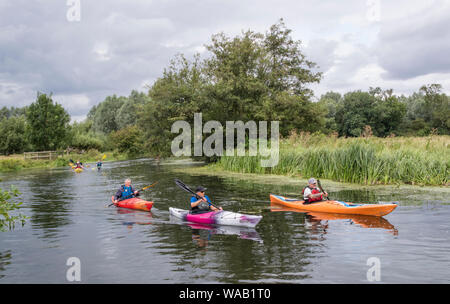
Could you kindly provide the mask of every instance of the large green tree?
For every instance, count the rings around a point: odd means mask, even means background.
[[[0,153],[7,155],[17,153],[22,153],[27,148],[28,144],[26,133],[26,120],[24,115],[19,116],[12,116],[9,118],[4,118],[0,120],[0,134],[2,134],[2,139],[0,142]]]
[[[217,120],[225,127],[225,121],[268,121],[279,120],[281,135],[288,135],[292,129],[315,131],[320,130],[325,124],[324,117],[326,113],[320,105],[311,102],[312,92],[307,85],[319,81],[322,75],[314,70],[316,64],[307,60],[301,49],[301,43],[292,39],[290,31],[281,20],[264,34],[248,31],[231,38],[222,33],[213,35],[211,43],[205,47],[209,52],[202,61],[197,54],[192,62],[178,55],[151,88],[149,92],[151,101],[145,105],[141,116],[140,125],[145,131],[150,150],[163,154],[170,153],[170,142],[174,135],[170,132],[173,121],[182,120],[191,123],[195,112],[202,112],[204,121]]]
[[[222,33],[213,36],[211,44],[206,46],[211,55],[205,62],[204,73],[209,81],[206,91],[210,111],[214,119],[223,122],[227,120],[280,120],[280,130],[283,135],[287,135],[292,128],[312,131],[319,130],[324,123],[323,114],[310,100],[313,92],[308,88],[309,84],[320,81],[321,76],[320,72],[314,72],[315,64],[307,59],[301,50],[301,42],[291,39],[291,30],[287,28],[281,19],[277,24],[272,25],[268,31],[264,34],[247,31],[238,36],[231,38]]]
[[[34,148],[39,151],[46,150],[53,150],[64,146],[66,143],[68,132],[68,127],[70,120],[70,116],[60,104],[53,102],[51,95],[38,93],[37,100],[28,107],[26,113],[29,139]]]

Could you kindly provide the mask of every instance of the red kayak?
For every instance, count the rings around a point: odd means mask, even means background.
[[[135,197],[136,198],[132,198],[120,201],[119,200],[117,204],[114,204],[118,207],[130,209],[140,210],[145,211],[150,211],[153,205],[153,202],[146,201]],[[114,203],[114,197],[115,196],[111,197],[112,202]]]

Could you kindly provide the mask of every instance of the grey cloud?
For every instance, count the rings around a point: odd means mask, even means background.
[[[402,28],[397,28],[396,24],[382,24],[382,30],[379,37],[380,45],[372,50],[362,46],[352,55],[337,57],[335,52],[339,45],[346,42],[356,45],[356,41],[346,41],[343,33],[355,25],[342,24],[342,17],[364,16],[366,7],[362,1],[346,1],[345,5],[337,1],[321,1],[312,5],[310,1],[231,0],[227,1],[195,0],[175,1],[153,1],[81,0],[81,22],[68,22],[66,18],[68,7],[64,0],[26,0],[0,1],[0,105],[25,105],[34,101],[37,91],[52,93],[63,100],[71,115],[81,116],[87,113],[90,107],[112,94],[128,95],[132,89],[140,89],[143,81],[150,82],[159,77],[171,58],[178,53],[184,53],[188,58],[201,46],[208,43],[212,34],[223,31],[229,36],[237,34],[242,30],[266,31],[268,27],[282,17],[289,28],[293,29],[292,36],[305,42],[304,50],[310,60],[317,62],[322,72],[328,72],[321,84],[328,89],[343,89],[354,85],[347,80],[362,66],[375,62],[374,54],[379,54],[379,63],[394,77],[401,75],[413,75],[428,70],[431,65],[434,70],[447,66],[440,48],[448,50],[448,46],[438,44],[441,35],[446,44],[450,39],[440,28],[449,24],[441,18],[435,29],[428,25],[431,17],[423,17],[424,24],[416,33],[423,34],[415,36],[407,33],[408,23]],[[401,59],[409,63],[421,52],[421,47],[431,42],[429,53],[433,57],[422,67],[418,61],[407,71]],[[412,36],[417,45],[413,48],[402,46],[403,40],[410,42]],[[78,95],[88,96],[89,102],[82,101],[72,98]]]
[[[399,20],[398,19],[382,23],[378,42],[373,52],[377,54],[379,65],[387,71],[384,77],[387,79],[407,79],[431,73],[450,73],[450,30],[450,6],[434,5],[436,6],[430,6],[430,10],[421,12],[413,16]]]

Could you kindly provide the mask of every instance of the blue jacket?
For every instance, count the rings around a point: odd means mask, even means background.
[[[126,193],[125,185],[122,185],[118,191],[117,192],[114,198],[116,200],[117,200],[123,197],[124,193],[125,191]],[[129,192],[134,193],[135,191],[135,189],[131,186],[130,185],[131,191]],[[129,198],[133,198],[134,196],[135,195],[130,195],[130,196],[126,198],[128,199]],[[139,193],[136,195],[139,196]]]

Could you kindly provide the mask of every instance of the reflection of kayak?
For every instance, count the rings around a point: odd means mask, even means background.
[[[120,201],[116,204],[114,204],[118,207],[132,209],[146,211],[150,211],[153,205],[153,202],[146,201],[139,198],[132,198]],[[115,196],[111,197],[112,202],[114,203],[114,197]]]
[[[226,225],[219,226],[214,226],[203,224],[186,224],[194,230],[208,230],[211,234],[216,235],[237,235],[241,239],[246,239],[261,242],[263,241],[257,231],[253,228],[233,226],[224,226]],[[175,220],[174,223],[182,223],[181,219],[172,216],[171,221]]]
[[[306,213],[314,220],[324,221],[327,220],[344,220],[349,219],[355,224],[359,225],[364,228],[380,228],[390,230],[396,230],[394,225],[392,225],[389,221],[382,217],[378,217],[365,215],[349,214],[340,214],[330,213],[314,212],[304,211],[275,204],[272,204],[271,212],[282,211],[288,211]]]
[[[197,214],[191,214],[189,211],[170,207],[169,210],[170,214],[176,217],[193,223],[206,224],[226,225],[233,226],[248,227],[252,228],[256,226],[262,218],[262,216],[242,214],[228,211],[215,211]]]
[[[77,173],[79,173],[83,172],[83,169],[81,168],[76,168],[73,170]]]
[[[304,204],[304,202],[297,199],[290,199],[282,196],[270,194],[270,202],[293,208],[306,211],[317,212],[331,213],[342,214],[353,214],[377,216],[383,216],[388,214],[394,210],[397,206],[397,204],[357,204],[340,201],[322,201],[309,204]]]

